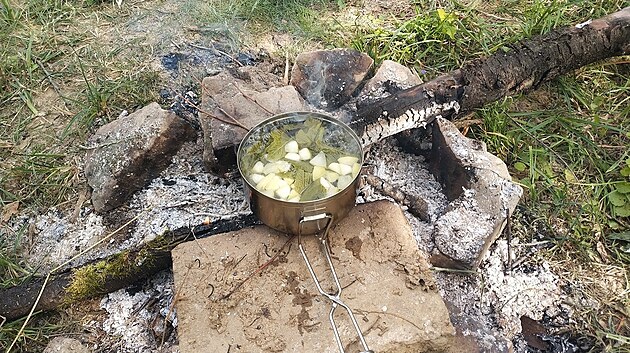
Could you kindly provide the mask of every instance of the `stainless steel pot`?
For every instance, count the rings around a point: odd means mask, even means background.
[[[309,112],[292,112],[275,116],[260,123],[248,132],[239,146],[237,153],[238,168],[243,178],[244,190],[252,211],[264,224],[279,231],[298,235],[298,247],[303,257],[308,270],[320,294],[331,302],[329,318],[337,345],[341,353],[345,353],[334,315],[336,308],[341,307],[345,310],[353,325],[363,349],[362,353],[374,353],[369,348],[351,308],[341,300],[342,287],[333,265],[327,240],[328,231],[332,225],[345,217],[355,204],[359,172],[346,187],[331,196],[311,201],[297,202],[285,201],[268,196],[258,190],[248,179],[244,170],[244,161],[247,151],[259,142],[265,146],[271,132],[279,127],[288,124],[302,125],[306,119],[313,118],[321,121],[326,128],[325,137],[326,143],[335,144],[341,149],[357,156],[359,165],[363,164],[363,155],[359,137],[348,126],[325,114]],[[317,234],[321,249],[325,256],[330,275],[334,282],[334,288],[331,292],[324,289],[309,260],[301,240],[301,235]]]
[[[336,119],[324,114],[311,112],[292,112],[278,115],[261,122],[248,132],[241,143],[237,152],[237,160],[239,171],[243,177],[245,193],[252,211],[264,224],[279,231],[291,234],[314,234],[324,230],[331,217],[334,224],[345,217],[355,204],[358,174],[346,188],[329,197],[312,201],[300,202],[289,202],[270,197],[255,188],[245,177],[242,163],[244,155],[248,148],[268,135],[270,131],[285,124],[302,123],[308,118],[314,118],[326,123],[325,125],[332,128],[330,139],[342,139],[348,146],[343,146],[345,150],[355,153],[359,158],[358,163],[363,164],[363,155],[360,140],[356,133],[346,125]],[[319,215],[328,215],[328,217],[316,217]]]

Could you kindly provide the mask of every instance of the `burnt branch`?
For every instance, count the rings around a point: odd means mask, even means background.
[[[620,11],[599,19],[582,24],[554,30],[544,35],[535,37],[524,41],[507,52],[500,51],[488,57],[470,62],[459,69],[428,82],[396,93],[358,110],[357,117],[349,124],[362,139],[363,146],[367,146],[382,139],[408,129],[426,126],[438,117],[451,118],[459,113],[466,113],[507,96],[537,88],[542,84],[581,67],[607,58],[630,53],[630,6]]]
[[[181,243],[192,240],[226,232],[234,231],[261,223],[252,215],[245,215],[216,221],[207,225],[199,225],[191,228],[183,227],[166,233],[156,239],[136,249],[125,251],[51,276],[35,309],[39,311],[51,310],[65,304],[112,292],[130,285],[153,275],[162,270],[170,268],[172,263],[171,250]],[[0,315],[10,321],[27,315],[35,302],[41,289],[45,282],[45,277],[33,277],[28,281],[19,285],[0,290]]]
[[[427,222],[431,221],[428,211],[427,201],[418,196],[403,192],[401,189],[374,175],[365,175],[364,178],[366,183],[373,187],[378,192],[385,196],[391,197],[394,201],[407,207],[409,212],[414,215]]]

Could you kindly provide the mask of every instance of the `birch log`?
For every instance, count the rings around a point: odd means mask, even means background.
[[[450,118],[459,113],[465,113],[505,97],[539,87],[543,83],[576,69],[603,59],[630,53],[630,6],[622,10],[602,18],[573,26],[554,30],[547,34],[529,39],[517,45],[508,52],[500,51],[491,56],[473,61],[450,73],[440,76],[433,80],[396,93],[358,110],[356,119],[349,123],[361,138],[364,147],[405,130],[425,126],[438,117]]]

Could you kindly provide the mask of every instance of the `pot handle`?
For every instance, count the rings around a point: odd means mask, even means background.
[[[338,329],[334,319],[334,315],[335,309],[339,306],[345,309],[354,327],[363,349],[360,353],[375,353],[369,349],[356,319],[350,307],[340,299],[342,288],[333,265],[327,240],[329,230],[333,222],[333,215],[330,213],[322,213],[316,215],[300,217],[298,231],[298,247],[303,257],[310,274],[320,294],[331,301],[332,305],[329,314],[329,318],[336,342],[341,353],[345,353]],[[336,290],[331,293],[324,290],[311,264],[301,241],[302,225],[307,222],[314,221],[319,221],[327,218],[327,222],[323,232],[316,235],[319,241],[320,248],[325,255],[326,261],[335,284]]]

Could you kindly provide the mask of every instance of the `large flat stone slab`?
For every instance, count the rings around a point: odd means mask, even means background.
[[[297,247],[297,239],[274,231],[264,225],[182,244],[173,250],[173,265],[177,298],[176,303],[180,349],[181,353],[216,352],[311,352],[338,353],[328,318],[330,303],[319,295]],[[455,352],[454,333],[444,302],[436,290],[433,277],[426,260],[419,251],[411,229],[399,206],[387,200],[356,206],[346,218],[331,231],[330,238],[333,260],[343,288],[342,298],[352,308],[372,350],[381,353]],[[347,317],[338,308],[336,317],[347,353],[361,350]],[[317,275],[327,279],[323,254],[319,254],[316,238],[311,236],[303,239]],[[275,262],[250,277],[288,242]]]

